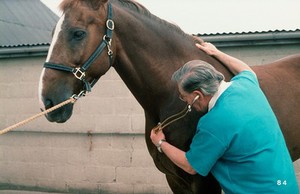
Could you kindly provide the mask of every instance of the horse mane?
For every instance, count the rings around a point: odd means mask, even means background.
[[[151,13],[143,6],[137,2],[133,0],[117,0],[119,1],[114,1],[128,8],[133,9],[138,12],[147,15],[151,15]],[[80,1],[84,2],[86,0],[64,0],[60,3],[59,8],[62,11],[64,11],[69,8],[76,6]]]
[[[154,20],[167,27],[174,31],[176,31],[180,33],[185,36],[187,36],[187,34],[177,25],[166,21],[154,15],[145,7],[139,3],[134,0],[112,0],[110,1],[118,4],[123,7],[127,8],[132,11],[136,12]],[[59,7],[62,12],[65,12],[67,9],[77,5],[80,1],[85,1],[83,0],[64,0],[60,3]]]
[[[177,25],[166,21],[154,15],[145,7],[139,3],[134,0],[111,0],[118,3],[131,10],[141,14],[152,19],[157,21],[163,25],[168,27],[169,28],[178,32],[186,36],[186,33]]]

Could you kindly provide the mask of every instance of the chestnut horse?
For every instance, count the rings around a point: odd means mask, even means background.
[[[206,177],[198,175],[190,175],[174,165],[164,154],[159,153],[149,138],[151,129],[161,121],[184,108],[185,104],[179,100],[176,84],[171,81],[171,77],[174,71],[190,60],[199,59],[206,61],[212,65],[225,75],[227,81],[233,76],[220,62],[204,53],[195,47],[193,37],[185,33],[176,26],[156,17],[141,5],[135,2],[126,0],[64,0],[60,6],[63,14],[56,26],[44,68],[42,72],[39,88],[39,92],[42,109],[47,109],[67,99],[74,94],[82,95],[86,91],[90,91],[95,82],[113,66],[143,108],[146,118],[145,135],[147,146],[157,168],[165,174],[170,187],[174,193],[221,193],[220,186],[211,174]],[[252,67],[259,79],[261,86],[278,118],[293,160],[299,159],[300,153],[300,86],[300,55],[294,55],[267,65]],[[196,125],[201,115],[194,110],[184,118],[164,129],[167,141],[182,150],[187,151],[196,129]],[[61,123],[69,119],[72,114],[73,104],[69,104],[51,113],[46,116],[49,121]]]

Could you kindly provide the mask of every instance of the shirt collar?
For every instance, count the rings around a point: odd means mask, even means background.
[[[218,90],[213,96],[209,102],[208,107],[208,111],[210,111],[214,106],[216,102],[221,95],[231,84],[231,82],[226,82],[222,80],[218,89]]]

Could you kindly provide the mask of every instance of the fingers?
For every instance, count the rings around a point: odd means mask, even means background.
[[[204,42],[200,44],[199,43],[195,43],[195,46],[206,53],[206,54],[210,55],[214,55],[217,51],[218,53],[218,49],[212,44],[208,42]]]
[[[204,41],[199,37],[194,35],[193,37],[197,45],[198,42],[198,44],[202,44]]]
[[[154,137],[155,136],[159,136],[163,133],[162,130],[153,130],[155,129],[151,130],[151,136]]]
[[[156,134],[155,130],[153,130],[155,129],[151,130],[150,138],[153,139],[153,138]]]
[[[198,43],[197,41],[195,44],[198,48],[212,45],[211,43],[202,41],[203,42]]]
[[[153,144],[156,145],[158,144],[159,140],[164,139],[165,139],[165,135],[164,134],[161,130],[157,132],[155,130],[151,130],[150,139],[151,139]]]
[[[194,44],[197,45],[195,46],[201,49],[204,47],[200,44],[198,43]]]
[[[198,48],[206,52],[206,51],[208,48],[207,49],[207,44],[208,43],[204,42],[200,44],[198,43],[195,44],[197,48]]]

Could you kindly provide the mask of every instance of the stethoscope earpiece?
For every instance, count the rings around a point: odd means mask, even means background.
[[[191,107],[196,101],[197,100],[198,100],[200,96],[198,94],[194,99],[192,103],[191,102]]]

